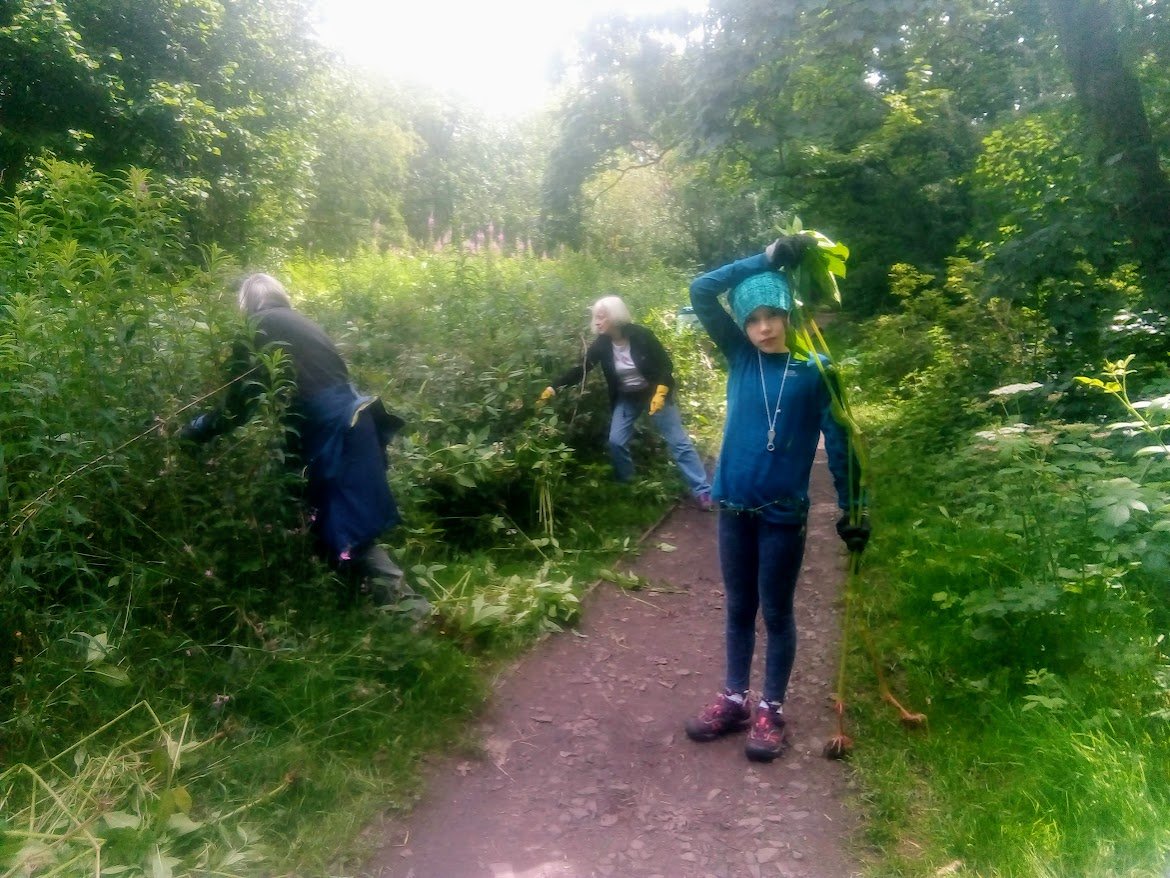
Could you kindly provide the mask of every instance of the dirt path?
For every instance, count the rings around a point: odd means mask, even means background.
[[[702,745],[686,739],[682,722],[717,690],[722,680],[722,597],[715,545],[715,515],[680,506],[645,540],[640,557],[619,566],[644,576],[655,588],[627,594],[606,584],[589,598],[579,630],[544,641],[499,683],[483,724],[484,759],[439,761],[430,774],[427,794],[408,818],[391,818],[368,830],[380,838],[380,850],[361,874],[366,878],[736,878],[848,878],[859,871],[845,849],[854,827],[842,801],[846,780],[844,765],[821,758],[820,749],[835,729],[831,708],[839,624],[837,602],[845,561],[833,528],[837,510],[822,456],[814,470],[808,547],[796,600],[800,642],[786,710],[794,744],[784,757],[767,766],[745,760],[742,735]]]

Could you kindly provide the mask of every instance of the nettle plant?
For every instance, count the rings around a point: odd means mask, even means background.
[[[163,353],[188,351],[187,340],[171,320],[170,256],[175,253],[173,209],[144,172],[130,171],[120,178],[106,178],[83,166],[48,161],[11,201],[0,206],[0,235],[16,245],[0,251],[0,412],[0,623],[21,636],[0,642],[0,673],[12,667],[23,654],[45,646],[45,625],[60,614],[57,603],[72,607],[124,587],[135,577],[122,575],[128,553],[123,528],[145,530],[140,506],[121,502],[143,484],[125,474],[158,471],[158,454],[143,453],[154,414],[167,409],[166,388],[178,382],[177,360]]]

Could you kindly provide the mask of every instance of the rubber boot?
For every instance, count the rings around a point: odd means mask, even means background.
[[[403,571],[380,545],[373,543],[354,560],[358,570],[376,606],[404,613],[417,620],[425,618],[433,612],[430,603],[407,584]]]

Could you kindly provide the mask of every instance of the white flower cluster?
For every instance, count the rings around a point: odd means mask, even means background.
[[[1006,385],[989,391],[989,396],[1012,396],[1030,392],[1040,388],[1044,385],[1035,382]]]
[[[986,441],[993,441],[1008,436],[1022,434],[1031,430],[1031,425],[1023,423],[1003,426],[994,430],[986,430],[975,433],[975,436]]]

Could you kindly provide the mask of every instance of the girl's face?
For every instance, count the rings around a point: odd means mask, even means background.
[[[782,353],[788,351],[787,338],[788,314],[783,310],[767,306],[761,306],[753,311],[748,317],[745,326],[747,337],[757,349],[765,353]]]

